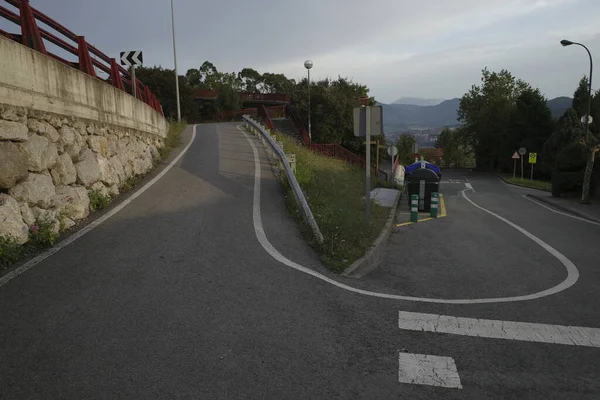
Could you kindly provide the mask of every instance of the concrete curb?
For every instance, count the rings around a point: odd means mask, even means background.
[[[497,174],[496,176],[504,182],[505,184],[510,185],[517,187],[524,188],[529,190],[533,190],[538,191],[544,193],[551,193],[551,191],[547,190],[539,189],[530,187],[525,185],[521,185],[509,182],[502,176]]]
[[[565,207],[543,198],[532,194],[526,194],[525,196],[529,197],[547,205],[558,210],[589,221],[597,223],[600,223],[600,219],[593,218],[573,210],[569,208]]]
[[[356,261],[341,274],[344,276],[354,278],[361,278],[379,267],[383,261],[389,238],[392,232],[397,209],[402,193],[398,192],[394,201],[394,205],[391,210],[387,221],[382,231],[379,236],[375,241],[372,246],[364,256]]]

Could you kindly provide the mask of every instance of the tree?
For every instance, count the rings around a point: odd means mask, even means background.
[[[526,87],[519,95],[516,99],[515,105],[508,121],[508,127],[504,139],[500,144],[500,149],[503,156],[500,161],[501,168],[505,170],[510,170],[512,165],[512,161],[510,157],[518,148],[525,147],[528,152],[542,153],[540,158],[544,157],[543,152],[544,143],[551,137],[554,127],[551,110],[547,107],[547,100],[538,89]]]
[[[176,119],[177,115],[175,77],[174,70],[164,69],[161,67],[136,67],[136,75],[157,97],[162,105],[164,114],[167,118]],[[196,120],[199,116],[199,108],[193,97],[193,90],[188,84],[187,78],[179,75],[180,101],[182,118],[192,121]]]
[[[558,162],[558,154],[561,149],[572,143],[581,141],[585,133],[582,125],[574,108],[568,108],[558,121],[555,130],[543,146],[540,168],[546,175],[553,174]]]
[[[460,122],[464,123],[464,133],[469,145],[474,149],[477,166],[496,170],[506,155],[503,154],[502,145],[508,130],[507,123],[516,105],[516,100],[523,91],[530,87],[526,83],[513,77],[511,73],[506,70],[502,70],[498,73],[490,71],[485,67],[482,72],[482,86],[473,85],[470,91],[461,98],[458,113]]]
[[[592,97],[592,101],[590,113],[595,123],[590,124],[586,129],[589,129],[579,142],[586,148],[586,165],[583,179],[582,190],[582,195],[581,202],[586,204],[590,202],[590,190],[596,155],[600,150],[600,130],[598,127],[600,112],[600,99],[598,93]],[[579,85],[574,94],[573,99],[573,107],[576,111],[579,117],[586,115],[588,111],[588,102],[590,98],[589,87],[589,82],[587,77],[583,77],[580,81]]]
[[[416,139],[414,136],[407,133],[402,133],[399,137],[396,144],[398,151],[399,164],[404,165],[408,165],[414,163],[414,146],[416,143]]]
[[[467,147],[464,143],[463,137],[460,130],[451,130],[445,127],[439,135],[436,141],[436,147],[441,148],[443,151],[442,159],[445,167],[453,165],[458,168],[462,167],[466,162],[469,154]]]

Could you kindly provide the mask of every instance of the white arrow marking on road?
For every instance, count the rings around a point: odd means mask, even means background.
[[[429,355],[406,353],[399,353],[399,382],[403,383],[425,385],[462,389],[460,378],[453,358]]]
[[[465,183],[466,188],[471,190],[475,191],[472,185],[473,184],[466,182],[468,183]]]
[[[468,318],[400,311],[398,325],[400,329],[417,331],[441,333],[487,338],[515,340],[586,347],[600,347],[600,329],[594,328],[519,322]]]

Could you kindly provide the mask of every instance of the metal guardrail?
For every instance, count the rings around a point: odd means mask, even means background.
[[[311,228],[315,237],[320,244],[322,244],[324,240],[323,236],[318,226],[302,190],[291,168],[283,149],[277,144],[263,126],[246,115],[242,117],[247,127],[248,127],[259,132],[263,141],[266,141],[282,162],[286,176],[294,194],[295,199],[300,209],[305,220]]]
[[[21,30],[20,34],[7,32],[0,29],[0,35],[6,37],[29,47],[41,53],[49,56],[65,64],[75,68],[93,77],[98,78],[95,67],[109,77],[102,80],[121,90],[131,93],[131,74],[124,68],[117,64],[116,60],[108,56],[86,41],[84,37],[77,35],[62,25],[43,13],[30,6],[29,0],[0,0],[0,4],[6,4],[18,9],[18,14],[5,7],[0,5],[0,17],[19,26]],[[163,113],[161,105],[157,97],[140,80],[136,78],[137,88],[136,97],[161,114]],[[78,62],[71,62],[47,50],[45,42],[56,46],[78,58]],[[52,32],[38,26],[38,22],[43,24],[52,30]]]

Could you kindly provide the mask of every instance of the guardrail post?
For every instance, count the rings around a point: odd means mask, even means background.
[[[111,62],[110,65],[111,69],[110,78],[111,85],[112,85],[123,91],[125,91],[124,85],[122,79],[116,60],[117,59],[111,58]]]
[[[418,209],[419,197],[417,194],[413,194],[412,196],[411,194],[411,201],[410,218],[410,222],[414,223],[418,222]]]
[[[90,55],[88,47],[86,42],[84,36],[78,36],[78,49],[79,67],[80,71],[84,72],[93,77],[97,77],[95,71]]]
[[[21,32],[22,44],[44,54],[47,54],[47,52],[38,27],[28,0],[21,0],[19,9],[21,20]]]
[[[436,191],[431,194],[431,197],[430,216],[433,218],[437,218],[438,216],[439,202],[439,195]]]

